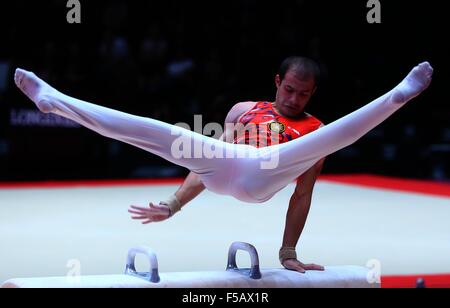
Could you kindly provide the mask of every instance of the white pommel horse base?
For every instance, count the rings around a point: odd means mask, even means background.
[[[128,253],[125,273],[120,275],[110,275],[54,277],[19,278],[11,279],[2,284],[2,288],[376,288],[380,287],[380,283],[370,283],[369,269],[359,266],[334,266],[326,267],[324,271],[308,271],[304,274],[286,269],[260,269],[258,255],[255,247],[247,243],[235,242],[229,247],[228,258],[228,264],[225,271],[181,272],[175,272],[159,274],[156,254],[149,248],[142,246],[130,249]],[[239,269],[236,263],[236,252],[240,249],[246,251],[250,254],[251,262],[251,268]],[[135,258],[138,253],[146,254],[150,264],[150,272],[137,272],[135,266]]]

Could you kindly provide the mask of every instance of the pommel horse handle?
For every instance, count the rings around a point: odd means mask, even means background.
[[[132,247],[128,252],[126,265],[125,274],[142,278],[154,283],[159,283],[160,279],[158,271],[158,264],[156,255],[153,250],[145,246]],[[136,271],[135,264],[135,258],[138,253],[146,255],[149,261],[150,265],[150,269],[149,273],[140,273]]]
[[[258,254],[255,247],[249,243],[241,242],[233,242],[230,247],[228,253],[228,262],[226,270],[229,271],[240,271],[236,263],[236,256],[237,250],[244,250],[250,254],[251,262],[251,266],[250,270],[248,274],[250,278],[255,279],[260,279],[262,276],[260,271]]]

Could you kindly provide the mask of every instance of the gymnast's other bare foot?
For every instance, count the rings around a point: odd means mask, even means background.
[[[57,92],[56,90],[34,74],[35,73],[18,68],[17,68],[15,72],[14,78],[16,86],[29,98],[31,99],[42,112],[47,113],[52,112],[54,108],[52,104],[52,97],[54,97]]]

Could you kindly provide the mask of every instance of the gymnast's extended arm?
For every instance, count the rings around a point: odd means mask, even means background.
[[[325,158],[323,158],[298,178],[295,190],[291,197],[287,213],[284,233],[282,246],[280,250],[280,261],[283,266],[288,269],[298,271],[303,273],[307,270],[323,270],[322,266],[314,264],[304,264],[297,259],[295,248],[302,232],[308,215],[311,203],[313,190],[316,180],[322,169]]]

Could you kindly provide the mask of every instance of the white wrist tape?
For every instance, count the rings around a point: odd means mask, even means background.
[[[173,216],[175,213],[181,210],[181,204],[177,197],[175,195],[171,195],[168,200],[164,201],[161,201],[160,204],[162,204],[166,205],[169,209],[170,213],[169,212],[169,217]]]

